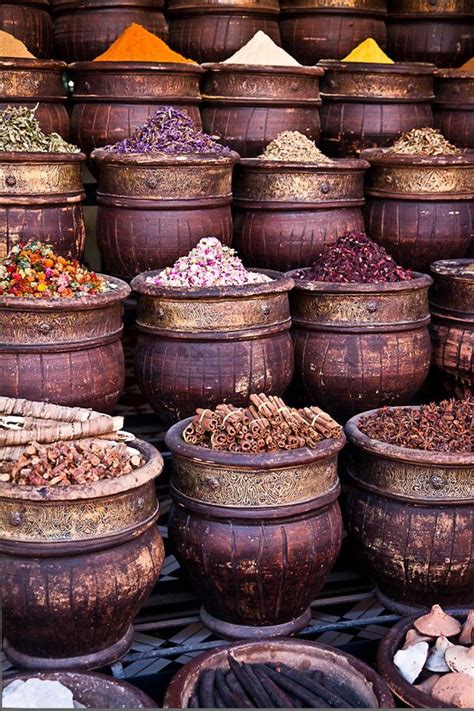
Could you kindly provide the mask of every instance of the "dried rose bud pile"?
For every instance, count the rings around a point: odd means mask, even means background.
[[[209,237],[200,240],[197,246],[190,251],[188,255],[178,259],[173,266],[165,269],[156,277],[147,279],[148,283],[152,283],[158,286],[179,287],[194,289],[209,287],[254,284],[272,282],[271,278],[263,274],[247,271],[234,250],[224,245],[216,238]]]
[[[38,241],[34,241],[24,245],[16,245],[0,263],[0,295],[13,295],[19,297],[50,298],[69,298],[100,294],[115,288],[114,284],[84,267],[76,260],[69,260],[55,254],[51,246]]]
[[[354,231],[339,237],[334,245],[328,245],[321,256],[317,259],[309,269],[301,270],[296,274],[296,278],[305,281],[319,281],[337,283],[389,283],[412,280],[414,276],[412,272],[397,265],[393,258],[389,256],[385,249],[372,240],[363,232]]]

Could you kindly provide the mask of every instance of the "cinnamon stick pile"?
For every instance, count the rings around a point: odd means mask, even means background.
[[[218,405],[215,410],[205,409],[198,409],[192,421],[184,431],[183,438],[186,443],[205,447],[218,451],[246,453],[256,453],[298,449],[302,447],[314,447],[324,439],[338,437],[342,430],[341,426],[326,413],[314,406],[301,409],[290,408],[280,397],[252,394],[250,398],[250,404],[246,409],[224,404]]]

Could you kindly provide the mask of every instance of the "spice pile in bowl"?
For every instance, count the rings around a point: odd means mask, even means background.
[[[9,106],[0,113],[0,152],[25,152],[32,153],[36,152],[63,153],[80,153],[80,148],[67,142],[57,133],[44,134],[35,115],[37,106],[33,109],[23,106],[16,107]]]
[[[267,160],[285,162],[312,163],[334,163],[334,161],[323,154],[318,148],[315,143],[303,134],[297,131],[284,131],[277,136],[274,140],[269,143],[259,158],[263,160]]]
[[[196,64],[193,60],[189,59],[174,51],[160,38],[137,23],[131,23],[113,43],[108,48],[105,52],[95,58],[94,61],[99,62],[128,62]]]
[[[429,127],[423,128],[416,128],[404,133],[390,148],[383,149],[385,153],[392,154],[408,155],[431,156],[462,155],[463,151],[451,143],[436,129]]]
[[[225,64],[231,64],[257,66],[262,66],[301,67],[300,63],[295,60],[290,54],[280,47],[264,32],[259,30],[249,41],[230,57],[223,62]]]
[[[450,707],[474,708],[474,610],[470,611],[463,625],[457,619],[445,613],[439,605],[434,605],[429,613],[415,620],[412,627],[407,633],[403,647],[396,652],[393,660],[402,677],[411,684],[415,684],[415,688],[431,696],[433,700],[441,702]]]
[[[324,439],[339,437],[343,428],[327,414],[317,407],[310,407],[301,409],[289,408],[280,397],[262,395],[252,394],[248,408],[239,408],[225,404],[218,405],[215,410],[205,409],[198,409],[192,421],[184,430],[183,438],[186,443],[224,452],[257,453],[297,449],[303,447],[314,447]]]

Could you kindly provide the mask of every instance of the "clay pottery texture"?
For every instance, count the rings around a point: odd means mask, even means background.
[[[441,259],[463,258],[474,240],[474,150],[459,155],[423,157],[419,156],[388,154],[381,150],[372,149],[360,154],[372,165],[366,176],[366,197],[365,218],[367,235],[384,246],[400,265],[420,271],[428,271],[431,262]]]
[[[203,71],[198,65],[169,63],[113,62],[81,62],[70,65],[68,70],[74,82],[72,120],[72,133],[74,142],[88,154],[94,149],[113,144],[128,137],[148,120],[160,106],[171,105],[187,111],[197,128],[201,128],[200,102],[201,98],[199,86],[200,77]]]
[[[244,45],[260,30],[264,32],[280,46],[281,42],[278,22],[279,14],[279,0],[169,0],[167,7],[167,15],[169,22],[169,32],[170,44],[176,51],[200,63],[209,62],[221,62],[228,58]]]
[[[11,34],[23,42],[34,56],[38,58],[48,58],[52,57],[53,41],[53,26],[49,11],[49,0],[3,0],[0,6],[0,29]]]
[[[285,639],[251,642],[243,642],[232,644],[224,649],[214,650],[205,653],[183,666],[173,678],[165,695],[163,708],[186,708],[201,673],[207,669],[217,669],[228,670],[227,655],[229,651],[240,662],[251,664],[259,663],[280,662],[301,671],[318,670],[331,674],[337,669],[338,678],[363,699],[367,708],[394,708],[394,700],[387,685],[373,669],[357,658],[328,646],[300,640]]]
[[[348,535],[364,566],[377,584],[377,596],[384,606],[402,615],[413,614],[437,603],[446,609],[466,609],[474,604],[474,573],[472,539],[474,508],[474,453],[449,453],[408,449],[372,440],[360,432],[358,425],[361,416],[356,416],[347,423],[345,430],[352,447],[346,473],[345,522]]]
[[[434,97],[433,82],[434,66],[425,64],[385,64],[347,63],[328,60],[323,60],[317,65],[325,71],[321,81],[321,93],[323,104],[320,110],[321,124],[321,150],[328,155],[338,157],[358,157],[360,151],[366,148],[390,146],[404,132],[412,129],[432,126],[434,122],[431,103]]]
[[[235,153],[227,156],[203,155],[179,156],[152,154],[120,154],[98,149],[91,155],[99,172],[97,195],[98,210],[96,231],[98,244],[107,272],[130,279],[141,272],[171,266],[178,258],[187,254],[203,237],[214,236],[228,246],[232,240],[232,169],[238,157]]]
[[[19,243],[34,240],[39,240],[52,245],[55,251],[64,256],[81,259],[83,253],[85,237],[85,230],[82,203],[85,197],[82,176],[82,168],[86,157],[81,153],[38,153],[16,152],[10,153],[0,152],[0,259],[4,258],[12,247]]]
[[[364,203],[363,182],[368,163],[361,160],[339,160],[332,163],[292,163],[254,159],[242,159],[236,166],[234,178],[234,247],[238,249],[246,265],[259,268],[266,267],[282,271],[311,265],[321,253],[326,245],[333,244],[340,235],[355,230],[364,230],[362,207]]]
[[[293,377],[293,348],[290,332],[291,325],[288,296],[294,282],[280,273],[267,271],[273,282],[251,285],[207,288],[190,290],[154,286],[146,280],[157,276],[158,272],[150,272],[137,277],[132,281],[131,288],[139,294],[137,325],[139,331],[135,366],[138,382],[150,404],[158,414],[166,413],[175,420],[194,414],[197,407],[213,407],[220,403],[231,403],[237,406],[247,405],[250,394],[257,392],[282,396]]]
[[[433,361],[444,389],[449,394],[460,398],[472,395],[474,390],[474,272],[459,274],[455,273],[460,266],[471,264],[472,260],[435,261],[430,270],[435,282],[430,294],[430,307],[432,319],[431,330],[433,345]]]
[[[243,157],[254,157],[260,155],[266,146],[283,131],[299,131],[317,143],[320,135],[320,122],[318,108],[322,102],[319,93],[319,80],[323,72],[315,67],[277,67],[224,64],[204,64],[205,73],[202,83],[202,118],[204,130],[209,134],[218,136],[224,144],[229,146]]]
[[[337,474],[337,455],[344,445],[345,436],[323,441],[314,449],[304,448],[288,452],[249,454],[218,452],[202,447],[186,444],[182,438],[185,427],[191,422],[191,418],[171,427],[166,436],[166,443],[172,454],[174,471],[171,483],[172,506],[169,522],[169,539],[177,558],[190,578],[196,594],[202,601],[201,619],[206,626],[220,636],[241,639],[249,638],[258,639],[288,635],[304,628],[310,620],[309,606],[321,588],[335,561],[341,545],[342,521],[337,499],[340,489]]]
[[[68,63],[90,61],[106,51],[130,24],[135,23],[139,24],[149,31],[167,41],[168,31],[164,13],[164,0],[51,0],[54,23],[54,40],[56,55]]]
[[[164,559],[164,546],[156,524],[158,509],[154,479],[161,473],[163,466],[161,455],[149,444],[137,440],[133,443],[146,458],[146,464],[129,475],[82,485],[42,488],[0,483],[0,561],[2,568],[2,593],[4,650],[9,660],[17,667],[43,671],[82,670],[102,667],[114,662],[129,649],[133,636],[132,622],[157,579]]]
[[[106,278],[118,287],[106,293],[70,299],[54,299],[20,298],[9,295],[0,297],[0,372],[1,394],[8,397],[50,402],[71,406],[89,407],[97,411],[112,412],[117,404],[124,382],[124,358],[121,340],[122,328],[123,301],[130,293],[129,285],[112,278]]]
[[[385,24],[386,12],[386,0],[280,0],[281,9],[280,30],[284,48],[302,64],[312,65],[321,59],[342,59],[366,38],[372,37],[382,48],[386,49],[387,37]]]
[[[392,59],[400,61],[419,62],[430,62],[441,68],[450,67],[459,67],[474,54],[474,9],[471,0],[387,0],[389,14],[387,18],[388,52]]]
[[[435,125],[443,134],[449,140],[459,147],[474,149],[474,73],[446,69],[438,71],[435,80],[435,100],[433,106],[434,111]]]

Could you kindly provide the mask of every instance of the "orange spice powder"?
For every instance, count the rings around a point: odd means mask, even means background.
[[[132,23],[111,45],[104,53],[96,57],[94,61],[148,62],[167,63],[195,63],[194,61],[186,58],[174,51],[161,39],[147,30],[139,24]]]

